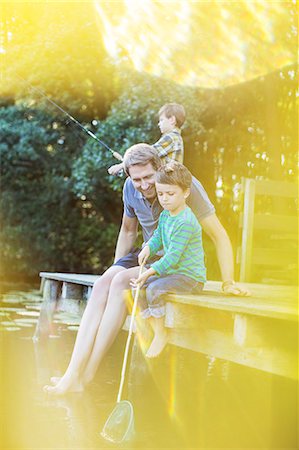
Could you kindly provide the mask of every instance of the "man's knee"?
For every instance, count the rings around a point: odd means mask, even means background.
[[[100,278],[100,281],[101,279],[103,283],[107,283],[110,284],[115,277],[120,273],[126,270],[121,266],[111,266],[106,270]]]
[[[99,293],[108,292],[110,288],[111,284],[113,280],[123,269],[119,266],[112,266],[102,275],[95,280],[93,287],[93,292],[94,294]]]
[[[115,275],[112,280],[111,283],[111,288],[125,289],[129,288],[130,278],[131,278],[127,270],[123,270]]]

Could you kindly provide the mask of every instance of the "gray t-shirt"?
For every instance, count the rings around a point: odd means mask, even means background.
[[[124,214],[130,218],[137,218],[142,229],[144,242],[147,242],[152,235],[157,226],[159,217],[162,210],[161,206],[156,198],[153,203],[150,203],[140,192],[135,189],[130,177],[128,177],[125,182],[123,192]],[[215,213],[215,208],[209,199],[207,194],[202,185],[195,177],[192,177],[192,181],[190,195],[187,200],[188,205],[196,216],[199,222],[210,215]]]

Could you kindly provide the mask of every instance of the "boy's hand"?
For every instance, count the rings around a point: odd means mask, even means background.
[[[146,261],[150,255],[150,249],[148,245],[145,245],[139,254],[138,257],[138,262],[140,266],[145,264]]]
[[[114,151],[112,152],[114,153],[112,153],[114,157],[115,158],[120,161],[124,161],[123,160],[122,154],[121,156],[118,152]]]
[[[151,268],[147,270],[136,279],[137,278],[132,278],[130,281],[130,283],[131,287],[136,288],[139,283],[141,288],[148,278],[156,273],[154,269]]]
[[[112,166],[108,169],[108,173],[111,175],[112,175],[116,176],[123,168],[123,163],[119,163],[121,164],[116,164]]]

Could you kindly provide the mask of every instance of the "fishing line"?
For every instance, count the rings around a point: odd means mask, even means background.
[[[100,139],[92,132],[85,127],[76,119],[72,116],[65,110],[55,102],[48,97],[43,91],[38,88],[31,85],[28,81],[23,79],[20,75],[16,74],[22,81],[30,86],[31,90],[38,92],[39,94],[58,109],[63,113],[72,121],[90,136],[111,152],[114,157],[120,161],[124,160],[123,159],[121,155],[113,150],[105,143]],[[66,122],[67,124],[70,122]]]

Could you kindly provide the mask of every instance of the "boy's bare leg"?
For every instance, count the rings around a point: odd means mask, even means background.
[[[105,354],[112,344],[113,343],[123,324],[127,314],[127,308],[125,298],[125,292],[129,287],[130,279],[138,277],[139,267],[135,267],[121,272],[114,277],[112,281],[106,306],[97,334],[90,357],[86,366],[83,379],[85,384],[89,383],[95,376],[97,369]]]
[[[162,351],[165,347],[167,343],[168,336],[167,331],[164,325],[164,316],[160,318],[151,318],[150,321],[149,321],[153,329],[154,333],[154,337],[152,342],[146,354],[147,357],[152,358],[157,357]]]
[[[51,380],[57,383],[53,386],[45,386],[44,390],[49,393],[60,395],[69,392],[79,391],[83,390],[82,374],[91,355],[97,334],[105,309],[111,283],[114,277],[126,269],[120,266],[111,266],[95,283],[92,292],[82,317],[75,344],[69,365],[64,375],[58,380]]]

